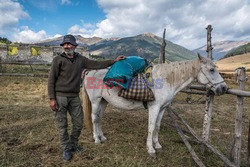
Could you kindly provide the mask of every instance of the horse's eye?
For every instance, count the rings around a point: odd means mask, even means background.
[[[210,71],[212,73],[216,70],[213,68],[211,68]]]

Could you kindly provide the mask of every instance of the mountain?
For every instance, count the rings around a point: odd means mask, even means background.
[[[218,60],[222,58],[229,52],[233,49],[234,49],[247,43],[249,43],[246,41],[219,41],[221,42],[216,42],[212,44],[213,50],[213,56],[214,60]],[[205,45],[201,47],[194,50],[192,51],[195,52],[195,53],[198,52],[202,55],[205,56],[207,56],[207,51],[206,53],[207,46]]]
[[[100,41],[104,40],[103,39],[98,37],[86,38],[85,38],[80,35],[76,35],[76,40],[79,46],[88,46]],[[50,39],[35,43],[34,43],[35,45],[44,46],[60,46],[61,41],[62,43],[63,37],[63,36],[59,37],[53,38]]]
[[[154,60],[158,58],[160,54],[160,50],[162,41],[162,38],[155,35],[151,33],[145,33],[139,35],[130,37],[122,38],[116,38],[104,39],[96,37],[90,38],[85,38],[79,35],[75,37],[80,46],[88,46],[89,51],[92,56],[97,56],[109,59],[113,58],[121,54],[128,56],[136,55],[152,60]],[[170,61],[174,61],[187,60],[193,59],[197,57],[195,53],[183,47],[173,43],[169,41],[166,41],[167,45],[166,46],[166,59]],[[53,45],[58,47],[64,37],[59,37],[57,38],[51,39],[37,43],[35,45],[45,46],[43,45],[49,46]]]
[[[135,36],[130,37],[122,38],[118,40],[103,40],[94,44],[89,46],[90,54],[95,55],[102,56],[106,58],[113,58],[117,56],[118,55],[123,54],[127,56],[136,55],[149,59],[153,60],[159,57],[162,40],[163,39],[151,33],[144,33],[146,34],[142,34]],[[166,59],[170,61],[174,61],[187,60],[193,59],[197,57],[193,52],[183,47],[173,43],[169,41],[166,41]]]
[[[231,57],[232,56],[245,54],[250,52],[250,43],[247,43],[247,44],[240,46],[234,49],[233,49],[226,54],[223,58]]]

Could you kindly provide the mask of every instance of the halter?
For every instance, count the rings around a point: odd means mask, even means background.
[[[210,90],[211,89],[217,85],[222,83],[226,81],[223,80],[218,82],[215,82],[215,83],[208,78],[204,72],[202,68],[201,69],[200,71],[201,71],[204,75],[209,82],[206,87]]]

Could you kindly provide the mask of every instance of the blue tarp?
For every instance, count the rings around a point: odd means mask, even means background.
[[[125,59],[121,61],[119,61],[112,65],[111,67],[107,73],[103,81],[106,84],[109,86],[120,86],[126,89],[128,89],[130,82],[134,76],[135,76],[139,73],[143,72],[146,66],[147,67],[148,65],[147,60],[138,56],[130,56]]]

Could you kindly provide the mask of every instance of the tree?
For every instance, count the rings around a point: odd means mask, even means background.
[[[13,43],[12,42],[6,38],[4,37],[0,37],[0,43],[9,44]]]

